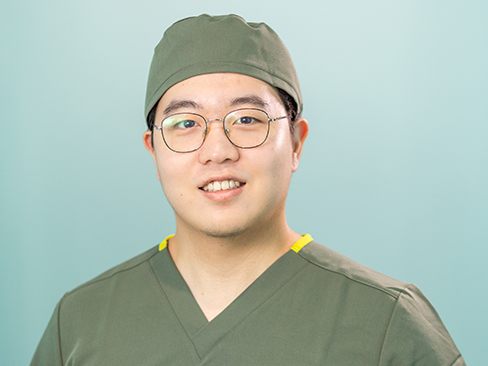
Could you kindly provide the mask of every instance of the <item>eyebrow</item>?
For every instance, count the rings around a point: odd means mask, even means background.
[[[245,95],[247,96],[238,97],[231,100],[230,106],[237,106],[241,105],[250,104],[262,108],[269,106],[270,105],[260,97],[256,95]],[[169,103],[169,105],[164,109],[163,114],[167,115],[179,109],[186,108],[200,109],[203,107],[196,102],[191,100],[174,100]]]
[[[253,105],[257,107],[264,108],[268,106],[268,103],[266,102],[260,97],[256,95],[245,95],[247,96],[239,97],[235,98],[231,100],[230,106],[236,106],[240,105],[249,104]]]
[[[178,109],[185,108],[201,109],[202,107],[197,103],[191,100],[174,100],[169,103],[169,105],[164,109],[163,113],[166,115]]]

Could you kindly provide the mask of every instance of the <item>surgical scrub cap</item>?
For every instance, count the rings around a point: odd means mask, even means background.
[[[204,14],[199,16],[186,18],[176,22],[167,29],[155,49],[149,72],[146,94],[145,107],[145,114],[146,120],[150,111],[157,103],[163,94],[172,86],[188,78],[201,74],[227,72],[238,73],[250,76],[266,82],[272,86],[282,89],[288,93],[296,102],[298,115],[302,109],[302,98],[295,69],[288,51],[276,33],[265,23],[246,22],[241,16],[233,15],[212,16]]]

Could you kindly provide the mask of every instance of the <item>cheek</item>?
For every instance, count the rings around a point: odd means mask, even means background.
[[[167,157],[160,157],[157,163],[158,175],[163,191],[170,202],[184,196],[182,187],[183,188],[185,180],[188,176],[188,169],[184,169],[186,165]]]
[[[293,148],[291,136],[287,126],[283,126],[283,128],[280,128],[276,133],[273,140],[274,143],[269,145],[272,150],[269,154],[274,157],[272,164],[273,169],[278,173],[287,175],[291,173],[293,160]]]
[[[256,157],[254,157],[255,164],[260,166],[260,171],[264,172],[270,189],[277,189],[278,187],[287,186],[292,172],[292,161],[293,152],[290,134],[286,131],[280,130],[271,136],[270,143],[262,146],[263,148]]]

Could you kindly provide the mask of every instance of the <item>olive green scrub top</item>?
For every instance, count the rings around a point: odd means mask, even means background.
[[[307,233],[300,239],[215,318],[208,322],[166,249],[166,238],[161,244],[118,266],[64,295],[58,304],[33,357],[31,365],[42,366],[179,365],[237,366],[246,365],[284,366],[311,365],[348,366],[391,365],[442,366],[465,365],[463,359],[436,312],[418,289],[375,272],[348,259],[315,242]]]

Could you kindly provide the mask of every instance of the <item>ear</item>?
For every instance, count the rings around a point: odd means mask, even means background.
[[[161,182],[161,179],[158,173],[158,167],[155,150],[152,143],[152,135],[150,130],[148,130],[143,133],[143,143],[145,148],[151,155],[156,166],[156,175],[157,179]]]
[[[143,133],[143,143],[146,150],[150,153],[154,160],[156,160],[155,152],[154,148],[152,144],[152,135],[151,131],[148,130]]]
[[[300,118],[295,122],[294,126],[294,130],[292,138],[293,139],[293,143],[292,172],[294,172],[298,169],[299,163],[303,149],[304,143],[308,135],[309,127],[308,122],[305,118]]]

